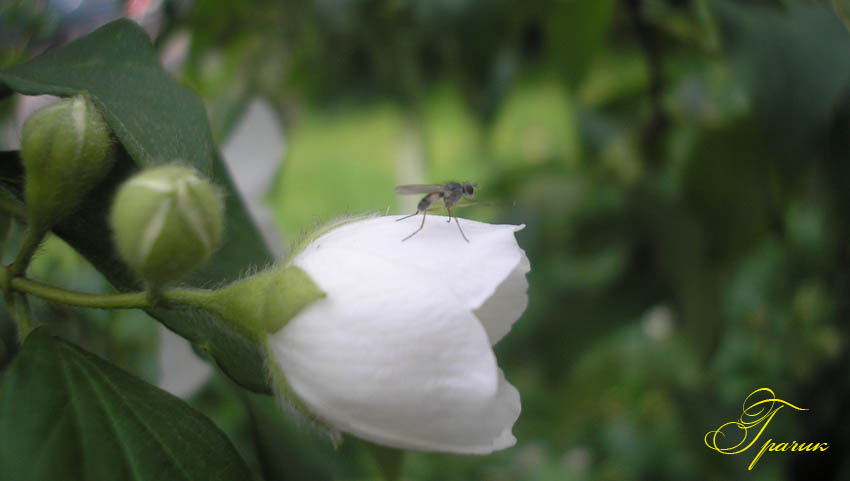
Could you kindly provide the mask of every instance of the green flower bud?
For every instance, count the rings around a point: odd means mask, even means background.
[[[217,188],[191,168],[174,165],[169,165],[146,170],[134,176],[121,186],[113,202],[111,213],[111,222],[117,248],[123,259],[145,280],[153,285],[162,285],[182,278],[208,259],[219,245],[223,230],[223,200]]]
[[[21,141],[21,156],[25,170],[25,195],[30,225],[37,230],[47,230],[75,210],[91,189],[105,177],[115,163],[115,154],[109,128],[89,98],[84,95],[77,95],[44,108],[31,115],[23,126]]]

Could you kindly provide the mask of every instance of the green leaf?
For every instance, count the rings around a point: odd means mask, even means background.
[[[569,84],[574,86],[581,81],[597,55],[610,26],[616,4],[615,0],[561,0],[553,9],[547,20],[547,32],[551,37],[553,63],[560,67]]]
[[[531,77],[518,83],[506,98],[493,124],[490,142],[493,155],[509,166],[513,163],[526,164],[541,163],[553,158],[563,158],[571,167],[578,164],[581,154],[581,148],[573,103],[567,90],[556,80],[544,75],[537,78]]]
[[[84,256],[120,291],[138,290],[142,285],[120,260],[113,246],[107,216],[115,188],[137,169],[178,159],[204,173],[226,191],[225,236],[220,249],[207,265],[185,283],[194,286],[218,285],[237,279],[253,265],[267,265],[272,258],[247,213],[213,144],[202,104],[195,95],[175,82],[161,67],[155,51],[143,30],[130,20],[117,20],[63,47],[52,50],[29,62],[0,71],[0,82],[22,94],[71,95],[85,90],[102,113],[128,155],[122,156],[109,176],[89,197],[76,215],[53,230]],[[196,309],[148,309],[151,315],[213,357],[232,378],[244,386],[259,391],[267,391],[263,354],[256,339],[250,333],[222,322],[212,314]],[[0,158],[0,180],[6,188],[20,196],[22,170],[16,157],[5,152]]]
[[[0,80],[18,93],[33,95],[47,94],[66,96],[88,91],[125,148],[135,160],[144,165],[182,159],[208,175],[212,173],[214,148],[202,104],[191,91],[177,84],[160,66],[157,55],[144,31],[130,20],[117,20],[63,47],[52,50],[26,63],[0,71]]]
[[[177,398],[142,381],[93,355],[49,335],[45,329],[38,329],[29,336],[8,372],[0,389],[0,469],[3,479],[28,480],[175,480],[249,480],[253,475],[225,435],[207,418]]]
[[[850,81],[850,34],[832,10],[826,5],[814,3],[792,3],[783,8],[743,5],[723,0],[714,0],[714,5],[726,50],[739,77],[747,89],[754,112],[776,156],[784,160],[798,160],[790,166],[808,165],[807,149],[824,136]]]
[[[249,394],[243,398],[251,417],[251,431],[264,477],[267,481],[278,480],[298,480],[329,481],[335,479],[357,479],[357,470],[351,467],[356,465],[346,444],[351,444],[346,441],[341,449],[336,449],[325,439],[320,438],[314,430],[305,429],[300,425],[278,405],[278,401],[268,396]]]
[[[739,121],[715,129],[704,129],[695,143],[693,154],[684,170],[684,183],[682,199],[689,211],[697,215],[704,227],[703,237],[709,257],[718,263],[722,260],[733,258],[748,251],[770,228],[772,208],[781,202],[780,188],[774,160],[758,135],[757,126],[748,121]]]

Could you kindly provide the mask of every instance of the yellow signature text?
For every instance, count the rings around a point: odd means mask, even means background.
[[[786,401],[776,398],[775,394],[770,388],[761,388],[752,392],[744,401],[741,416],[736,420],[725,423],[705,434],[705,443],[707,447],[723,454],[738,454],[748,450],[758,441],[773,418],[781,409],[788,407],[800,411],[806,411],[807,409],[796,406]],[[828,443],[799,443],[795,441],[776,443],[772,438],[767,440],[749,465],[748,470],[752,469],[765,452],[821,452],[828,450]]]

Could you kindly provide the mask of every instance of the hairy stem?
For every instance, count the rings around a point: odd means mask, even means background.
[[[211,306],[209,295],[214,291],[199,289],[172,289],[161,292],[162,299],[168,303],[191,306],[209,310]]]
[[[109,309],[124,308],[142,308],[149,307],[150,303],[146,292],[139,292],[115,294],[96,294],[73,291],[47,285],[21,277],[17,277],[10,280],[10,287],[17,291],[22,292],[50,301],[75,306]]]
[[[14,261],[8,269],[7,275],[11,278],[15,278],[24,274],[34,254],[42,242],[48,230],[37,228],[29,224],[25,234],[23,244]]]
[[[29,308],[26,298],[23,294],[15,292],[10,292],[6,297],[7,304],[10,315],[17,325],[17,329],[18,343],[20,344],[32,330],[34,326],[31,319]]]
[[[153,300],[149,291],[143,291],[114,294],[97,294],[74,291],[48,285],[22,277],[11,277],[11,268],[0,266],[0,282],[10,290],[35,296],[48,301],[74,306],[107,309],[122,309],[145,308],[153,307],[154,302],[160,302],[190,305],[203,308],[211,291],[196,289],[178,289],[162,290]]]
[[[4,213],[22,222],[27,222],[28,218],[26,209],[15,204],[14,203],[4,199],[0,199],[0,212]]]

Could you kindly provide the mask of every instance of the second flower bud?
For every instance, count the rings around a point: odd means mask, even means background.
[[[159,286],[176,281],[188,274],[209,258],[219,245],[222,236],[224,208],[223,201],[217,188],[191,168],[175,165],[166,165],[141,172],[130,179],[120,188],[113,202],[111,213],[111,222],[117,248],[121,256],[143,280],[154,286]]]

